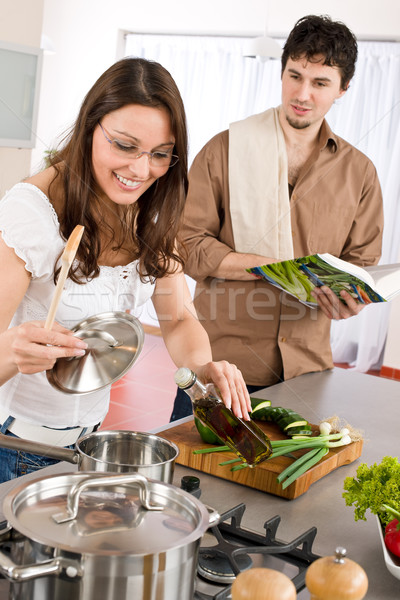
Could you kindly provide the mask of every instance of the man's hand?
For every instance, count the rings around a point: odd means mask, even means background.
[[[344,301],[343,303],[330,288],[326,286],[317,287],[311,292],[313,296],[317,301],[319,306],[325,315],[330,319],[339,320],[348,318],[357,315],[366,306],[358,302],[347,292],[343,290],[340,293],[341,297]]]

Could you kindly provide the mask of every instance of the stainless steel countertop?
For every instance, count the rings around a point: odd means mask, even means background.
[[[274,405],[292,408],[313,423],[336,414],[364,432],[365,441],[361,458],[349,465],[339,468],[312,485],[306,493],[294,500],[287,500],[177,465],[175,469],[174,483],[179,486],[182,475],[194,474],[200,477],[203,502],[223,512],[243,502],[247,507],[241,524],[246,528],[262,533],[264,521],[276,515],[282,516],[276,537],[282,540],[289,541],[314,525],[318,529],[313,546],[313,552],[322,556],[332,555],[338,545],[347,548],[348,557],[360,564],[366,571],[370,583],[366,600],[398,600],[400,596],[400,581],[389,573],[384,562],[375,516],[368,513],[368,520],[355,522],[353,508],[346,506],[342,497],[344,477],[355,475],[359,463],[364,462],[370,465],[381,460],[386,455],[398,456],[400,448],[398,431],[400,422],[400,382],[340,369],[327,372],[307,374],[256,393],[258,397],[270,399]],[[6,493],[18,483],[36,477],[32,475],[0,485],[0,507]],[[73,471],[74,467],[66,462],[43,470],[40,475]],[[298,594],[298,600],[306,600],[310,597],[307,589]],[[155,434],[167,428],[154,429]]]

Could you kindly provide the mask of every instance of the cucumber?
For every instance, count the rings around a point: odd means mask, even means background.
[[[286,430],[286,433],[293,437],[298,436],[308,436],[312,435],[312,431],[311,426],[308,424],[303,426],[290,428]]]
[[[252,404],[252,410],[251,417],[257,420],[272,422],[276,423],[283,433],[290,436],[299,435],[311,435],[312,433],[311,427],[307,420],[291,409],[287,409],[282,407],[273,407],[269,401],[253,398],[251,398]]]
[[[252,414],[254,417],[254,413],[263,409],[271,406],[271,401],[269,400],[265,400],[253,397],[250,397],[252,410]]]

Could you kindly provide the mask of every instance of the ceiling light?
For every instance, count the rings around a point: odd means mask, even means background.
[[[244,57],[258,58],[262,62],[272,59],[281,59],[282,49],[278,42],[269,36],[263,36],[248,40],[244,45],[243,54]]]

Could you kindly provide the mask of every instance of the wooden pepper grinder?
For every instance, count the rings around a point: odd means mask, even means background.
[[[335,552],[335,556],[322,557],[313,562],[307,570],[305,580],[306,586],[310,593],[311,600],[361,600],[366,594],[368,587],[368,578],[363,568],[355,562],[346,557],[346,548],[338,547]]]
[[[231,589],[232,600],[296,600],[297,595],[296,588],[291,579],[281,572],[272,569],[264,568],[252,568],[240,573],[236,578]]]

